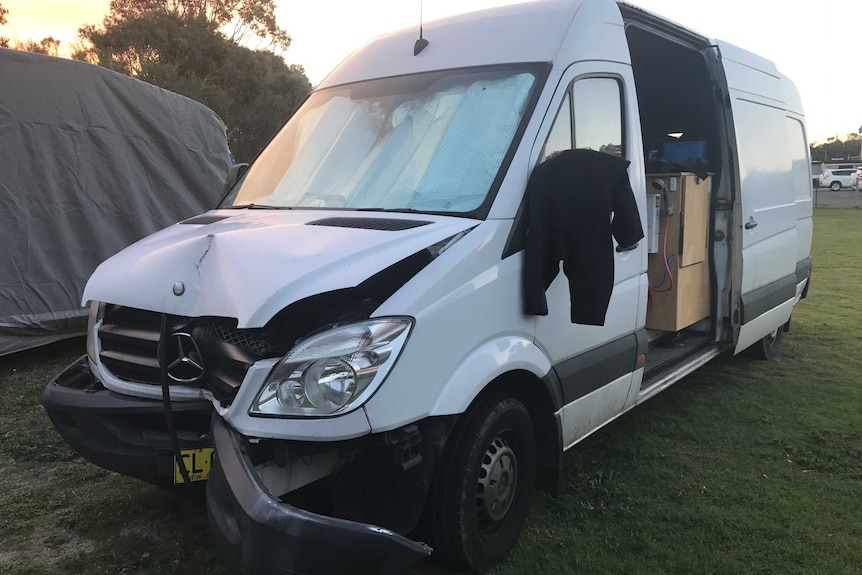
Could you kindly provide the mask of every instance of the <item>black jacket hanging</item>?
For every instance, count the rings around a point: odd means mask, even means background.
[[[614,269],[613,236],[621,247],[630,247],[644,237],[636,202],[627,173],[628,162],[615,156],[589,150],[564,150],[536,167],[531,176],[526,190],[527,210],[527,231],[523,277],[525,314],[548,315],[548,307],[545,292],[559,272],[559,262],[563,260],[563,268],[569,282],[572,323],[603,326],[613,287]]]

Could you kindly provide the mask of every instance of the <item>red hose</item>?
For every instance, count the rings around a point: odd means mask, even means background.
[[[669,223],[670,215],[668,214],[665,219],[665,227],[663,241],[663,251],[662,249],[663,262],[668,281],[668,287],[664,289],[656,289],[648,286],[648,293],[647,312],[652,308],[654,301],[654,293],[661,293],[671,291],[673,288],[673,277],[668,263],[667,252],[667,240],[669,228]]]

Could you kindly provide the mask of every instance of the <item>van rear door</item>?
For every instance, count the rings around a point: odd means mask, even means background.
[[[796,210],[792,172],[792,151],[787,140],[787,120],[780,74],[772,62],[731,45],[718,42],[729,91],[738,164],[739,186],[735,201],[736,253],[741,256],[741,270],[737,267],[734,295],[737,303],[735,354],[779,328],[789,320],[796,294]]]

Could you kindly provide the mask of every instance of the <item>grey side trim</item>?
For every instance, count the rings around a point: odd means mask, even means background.
[[[561,408],[564,404],[564,396],[561,383],[557,372],[552,368],[547,375],[542,378],[542,381],[548,393],[549,398],[551,399],[553,409],[555,412]]]
[[[563,394],[563,403],[567,404],[594,391],[634,370],[637,355],[639,347],[639,337],[632,333],[602,346],[564,361],[553,368],[559,378]]]
[[[741,324],[745,324],[783,303],[796,297],[797,274],[795,273],[776,281],[741,296]]]
[[[806,279],[808,280],[805,285],[799,299],[803,299],[807,298],[809,288],[811,284],[812,268],[812,260],[810,257],[797,263],[796,273],[797,285]]]
[[[649,338],[647,330],[645,328],[641,328],[641,329],[634,333],[637,340],[637,345],[636,358],[642,354],[646,354],[648,352],[649,342]]]
[[[810,257],[798,262],[797,261],[796,272],[796,280],[797,284],[811,277],[812,267],[812,260]]]

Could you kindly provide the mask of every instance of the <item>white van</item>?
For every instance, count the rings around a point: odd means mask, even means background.
[[[518,538],[535,488],[559,489],[564,450],[722,353],[751,349],[767,359],[776,354],[796,303],[808,290],[812,228],[811,175],[801,102],[792,83],[767,60],[634,7],[609,0],[554,0],[504,7],[425,24],[421,42],[415,29],[388,34],[360,48],[327,77],[235,185],[220,208],[170,227],[132,246],[96,269],[83,296],[91,308],[88,358],[47,386],[45,405],[63,436],[95,462],[138,476],[180,482],[209,477],[207,502],[215,533],[247,572],[384,573],[430,555],[462,569],[484,570],[503,560]],[[548,315],[526,314],[523,300],[524,246],[541,223],[527,230],[526,189],[535,166],[569,148],[594,149],[629,162],[628,177],[644,237],[636,245],[619,245],[608,235],[600,253],[566,255],[613,260],[613,279],[601,325],[572,324],[572,298],[595,274],[588,262],[579,272],[559,273],[546,291]],[[577,180],[576,209],[593,209],[589,190],[608,187],[602,176]],[[215,409],[212,425],[201,423],[201,401]]]

